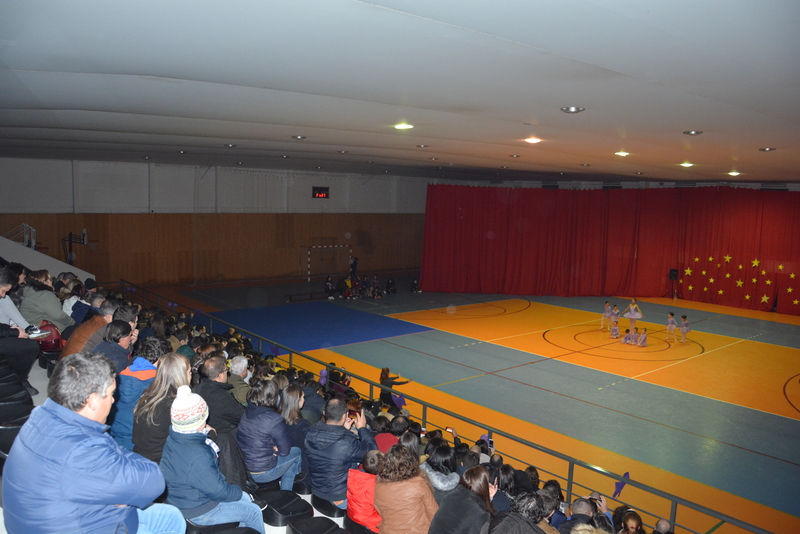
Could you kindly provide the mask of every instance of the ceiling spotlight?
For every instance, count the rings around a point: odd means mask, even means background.
[[[183,150],[180,150],[176,152],[179,154],[183,154],[187,153]]]
[[[541,139],[533,137],[532,137],[525,139],[525,142],[529,143],[534,144],[541,142]]]
[[[571,106],[567,107],[561,107],[560,110],[565,113],[573,114],[581,112],[585,110],[585,108],[583,107],[574,106]]]
[[[233,148],[237,146],[238,145],[232,144],[225,144],[224,146],[228,148]]]
[[[638,171],[634,174],[638,175],[642,175],[645,173]]]
[[[374,162],[371,160],[367,160],[366,162],[367,164],[371,164]]]
[[[243,163],[244,162],[240,161],[236,163],[239,165],[242,165]]]
[[[299,135],[296,135],[292,136],[292,138],[298,140],[302,140],[306,139],[306,136]]]
[[[413,125],[404,123],[402,123],[395,125],[394,128],[399,130],[410,129],[414,127]]]
[[[389,170],[386,170],[383,172],[388,173],[389,173]]]
[[[341,150],[339,151],[338,152],[338,153],[343,154],[349,153],[347,152],[349,151]]]
[[[693,166],[693,164],[688,162],[686,162],[679,164],[683,167],[688,168]]]
[[[282,155],[281,157],[285,159],[289,157],[288,155]]]
[[[151,158],[148,156],[144,156],[143,159],[148,160]]]
[[[763,151],[765,152],[772,151],[776,150],[776,148],[767,147],[765,148],[760,148],[759,151]]]
[[[740,174],[740,173],[736,171],[732,171],[726,174],[733,176],[739,176]]]
[[[320,169],[321,169],[321,166],[318,166],[315,168]]]
[[[420,144],[422,145],[415,145],[419,148],[427,148],[430,146],[428,145]]]
[[[510,157],[514,158],[518,158],[521,156],[519,155],[513,154],[511,155],[510,156]]]
[[[500,168],[504,169],[508,169],[510,167],[506,166],[503,166]]]
[[[703,133],[703,131],[694,130],[690,130],[688,131],[684,131],[683,134],[693,136],[699,135]]]
[[[591,165],[589,164],[584,163],[580,165],[584,167],[588,167]]]
[[[437,161],[439,159],[435,157],[430,157],[432,158],[428,158],[433,161]]]
[[[619,151],[614,153],[614,154],[622,157],[626,157],[625,156],[629,155],[629,153],[624,151]]]

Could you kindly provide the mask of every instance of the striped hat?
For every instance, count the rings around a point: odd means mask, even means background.
[[[202,397],[192,392],[189,386],[183,385],[178,388],[176,397],[172,404],[170,413],[172,426],[177,431],[183,432],[196,431],[200,429],[204,426],[209,414],[208,406]]]

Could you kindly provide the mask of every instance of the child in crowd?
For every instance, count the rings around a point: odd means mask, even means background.
[[[675,320],[675,316],[674,312],[669,312],[668,316],[668,320],[666,324],[667,333],[666,334],[666,339],[668,342],[671,333],[673,337],[677,343],[677,335],[676,331],[677,327],[677,324]]]
[[[639,344],[638,343],[639,334],[638,327],[634,327],[632,333],[631,331],[631,335],[630,344],[635,345]]]
[[[621,342],[624,344],[630,344],[631,342],[631,338],[630,329],[626,329],[625,331],[625,335],[622,340]]]
[[[682,336],[681,342],[684,343],[686,342],[686,334],[691,331],[691,329],[687,319],[687,315],[683,315],[681,316],[682,320],[682,323],[680,327],[680,329]]]
[[[612,312],[611,307],[608,301],[606,301],[605,304],[601,319],[601,325],[599,329],[601,330],[605,327],[610,331],[612,326],[611,321],[611,314]],[[607,322],[607,327],[606,325]]]
[[[419,283],[417,279],[414,279],[411,285],[411,292],[414,293],[421,293],[422,291],[419,286]]]
[[[647,328],[643,328],[642,332],[639,336],[638,343],[637,343],[639,347],[646,347],[648,346],[647,341]]]
[[[612,339],[618,339],[619,337],[619,331],[618,322],[614,321],[612,326],[610,330]]]

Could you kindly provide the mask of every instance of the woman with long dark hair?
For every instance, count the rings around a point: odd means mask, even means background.
[[[458,486],[460,478],[456,471],[457,467],[455,460],[455,454],[453,448],[442,440],[435,440],[439,445],[432,449],[426,461],[421,464],[420,468],[424,471],[428,478],[434,491],[434,497],[440,505],[444,497]]]
[[[310,422],[302,417],[301,411],[304,405],[305,398],[303,390],[301,386],[297,384],[291,384],[285,388],[281,394],[280,407],[280,412],[286,426],[286,430],[289,436],[292,447],[303,451],[305,439],[307,433],[311,426]],[[305,454],[301,454],[301,470],[308,474],[307,458]],[[298,477],[296,477],[296,482],[305,480]]]
[[[380,379],[380,385],[389,388],[395,388],[396,386],[408,384],[412,380],[402,381],[399,380],[400,377],[391,375],[388,367],[381,368]],[[380,399],[383,404],[390,407],[396,406],[393,400],[391,391],[382,389],[380,395]]]
[[[440,504],[439,510],[433,518],[428,534],[480,534],[484,525],[488,523],[495,514],[491,501],[497,489],[495,485],[490,485],[488,472],[483,466],[476,466],[469,469],[462,475],[459,485],[452,491],[446,495]]]
[[[383,459],[383,466],[375,486],[374,504],[382,519],[379,528],[379,534],[427,533],[430,527],[431,522],[439,507],[428,484],[421,474],[417,458],[411,450],[397,443],[391,447]]]

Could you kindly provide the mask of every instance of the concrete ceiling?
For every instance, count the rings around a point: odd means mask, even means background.
[[[800,2],[783,0],[515,0],[376,0],[140,1],[136,2],[0,0],[0,156],[150,162],[278,168],[488,180],[607,180],[800,182]],[[586,111],[572,115],[559,111],[563,106],[582,106]],[[415,126],[408,131],[393,128],[402,121]],[[538,145],[523,142],[531,136],[543,139]],[[701,136],[683,135],[685,130],[702,130]]]

